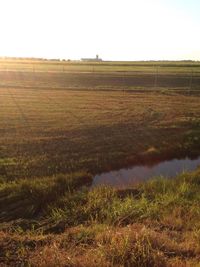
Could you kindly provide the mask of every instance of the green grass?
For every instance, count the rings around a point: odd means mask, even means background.
[[[34,266],[43,266],[43,261],[47,261],[45,266],[51,265],[54,259],[61,267],[68,262],[72,267],[83,261],[86,266],[90,266],[91,262],[97,266],[191,266],[197,266],[200,249],[200,237],[199,230],[200,214],[199,210],[200,202],[200,170],[195,172],[182,174],[173,179],[157,178],[129,190],[118,190],[107,187],[99,187],[91,190],[83,185],[86,179],[91,182],[90,176],[85,174],[75,174],[71,176],[49,178],[32,181],[23,180],[13,183],[2,185],[0,192],[1,198],[0,202],[1,210],[4,204],[7,208],[0,214],[7,223],[2,224],[5,234],[0,234],[2,250],[6,248],[5,237],[14,245],[7,247],[7,254],[3,253],[3,261],[11,263],[14,256],[23,262],[34,262]],[[15,217],[11,218],[9,208],[15,207]],[[21,213],[16,209],[16,202],[22,206]],[[21,252],[17,255],[13,251],[15,245],[18,251],[21,246]],[[32,242],[36,243],[40,241],[40,245],[31,247]],[[34,212],[30,214],[31,206],[35,207]],[[62,233],[59,237],[52,233]],[[24,241],[25,236],[30,242]],[[31,220],[27,220],[31,214]],[[13,225],[12,219],[16,219]],[[27,218],[27,209],[29,212]]]
[[[8,210],[15,206],[15,213],[13,219],[23,218],[44,219],[44,216],[53,219],[54,222],[64,218],[67,221],[71,221],[71,225],[76,225],[83,223],[106,223],[110,225],[125,225],[134,222],[143,222],[148,219],[161,222],[164,218],[172,213],[174,208],[180,211],[182,217],[197,215],[200,202],[199,190],[200,180],[199,170],[195,173],[191,174],[185,173],[172,180],[161,178],[156,178],[138,186],[131,190],[118,190],[104,186],[95,188],[91,190],[84,186],[88,183],[91,183],[91,176],[83,173],[69,176],[60,176],[49,178],[44,178],[29,180],[19,180],[15,182],[6,183],[1,185],[1,213],[6,219],[6,211],[9,219],[12,213]],[[19,209],[23,202],[23,208],[20,213],[16,208],[17,205]],[[187,228],[187,221],[185,221],[183,227]],[[188,221],[189,227],[192,221]],[[192,223],[192,228],[196,225]],[[77,217],[76,220],[71,218]]]
[[[1,201],[0,202],[0,217],[2,217],[1,221],[22,218],[28,218],[37,217],[45,213],[49,205],[58,201],[62,197],[66,194],[70,195],[73,194],[73,191],[84,185],[90,184],[93,178],[89,175],[84,173],[77,173],[73,175],[59,175],[55,177],[49,178],[18,180],[13,182],[7,183],[2,183],[0,186],[1,189],[0,194]]]
[[[131,190],[124,191],[102,186],[90,190],[84,185],[91,184],[92,179],[90,175],[84,173],[69,175],[58,175],[57,177],[20,180],[13,182],[1,184],[0,194],[1,198],[0,204],[1,210],[1,216],[5,220],[24,218],[42,219],[46,216],[56,222],[64,218],[71,225],[77,225],[83,223],[106,223],[110,225],[124,225],[134,222],[142,222],[147,219],[160,221],[172,212],[174,208],[182,210],[182,217],[198,213],[198,209],[200,201],[199,191],[200,179],[199,170],[195,173],[191,174],[185,173],[172,180],[168,180],[163,178],[156,178]],[[187,221],[184,226],[187,227]]]

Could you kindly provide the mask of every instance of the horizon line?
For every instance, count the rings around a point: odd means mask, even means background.
[[[191,59],[176,59],[178,60],[172,59],[150,59],[132,60],[114,60],[102,59],[101,63],[102,62],[200,62],[200,59],[195,59],[197,60]],[[5,59],[24,60],[32,60],[57,61],[69,61],[67,62],[74,61],[78,61],[83,62],[82,59],[83,58],[78,59],[62,58],[58,58],[54,57],[50,58],[44,57],[28,57],[6,56],[0,56],[0,60]],[[96,61],[90,61],[93,63]],[[100,63],[100,61],[97,62]],[[87,61],[90,62],[89,60]],[[91,58],[87,58],[89,59]]]

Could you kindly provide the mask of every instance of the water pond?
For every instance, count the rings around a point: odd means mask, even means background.
[[[118,188],[126,188],[132,185],[152,178],[153,177],[163,176],[169,178],[175,177],[176,175],[181,173],[185,171],[192,171],[196,169],[200,164],[200,156],[195,159],[191,159],[187,157],[183,159],[175,159],[163,161],[155,164],[139,165],[132,166],[131,168],[124,168],[116,171],[112,171],[99,174],[94,177],[93,182],[93,186],[102,185],[107,185],[112,186]]]

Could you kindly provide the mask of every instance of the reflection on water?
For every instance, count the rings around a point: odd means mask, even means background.
[[[121,169],[117,171],[112,171],[95,176],[93,182],[93,186],[104,184],[105,185],[110,185],[116,187],[127,187],[142,181],[144,181],[153,177],[160,176],[164,176],[169,178],[174,176],[185,171],[192,171],[196,169],[200,164],[200,156],[196,159],[191,159],[187,158],[183,159],[175,159],[167,161],[164,161],[152,166],[144,165],[137,166],[137,165],[127,169]]]

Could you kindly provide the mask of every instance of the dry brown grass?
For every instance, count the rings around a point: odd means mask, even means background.
[[[158,158],[162,155],[183,155],[198,149],[200,106],[199,98],[194,96],[174,95],[165,95],[158,93],[140,93],[104,92],[99,91],[95,92],[81,91],[53,90],[13,89],[4,88],[0,92],[0,138],[1,174],[13,179],[16,177],[50,175],[57,173],[75,171],[85,169],[95,173],[131,164],[143,158]],[[154,150],[150,150],[153,146]]]
[[[98,266],[141,266],[147,267],[154,266],[161,267],[168,266],[173,267],[182,266],[197,266],[200,259],[199,247],[196,243],[192,236],[185,236],[178,232],[168,231],[161,232],[152,227],[151,229],[142,224],[133,224],[126,227],[115,228],[103,226],[81,227],[71,228],[61,235],[35,236],[22,236],[14,234],[6,234],[1,232],[0,236],[1,252],[1,262],[10,266],[36,266],[79,266],[83,267]]]

